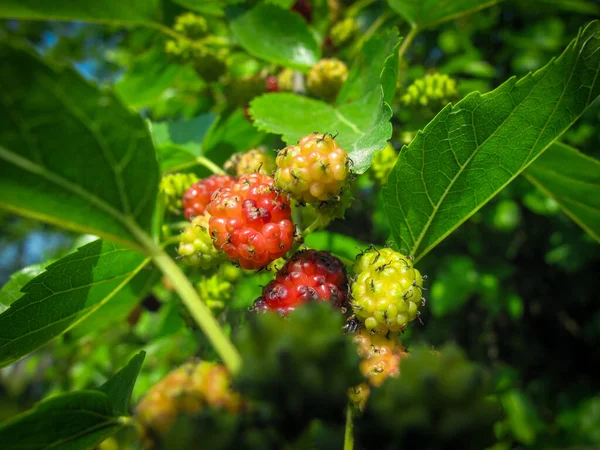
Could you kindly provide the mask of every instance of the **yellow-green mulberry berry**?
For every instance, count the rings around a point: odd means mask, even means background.
[[[340,47],[348,41],[358,32],[359,28],[357,21],[353,18],[349,17],[339,22],[332,27],[330,34],[333,43],[336,47]]]
[[[370,173],[373,179],[380,184],[383,185],[387,184],[388,177],[394,166],[398,158],[398,154],[391,144],[388,143],[384,149],[375,153],[373,157]]]
[[[418,309],[422,299],[422,277],[419,271],[413,268],[412,261],[407,257],[398,252],[385,248],[380,250],[372,249],[360,255],[353,267],[357,277],[352,286],[352,308],[357,318],[363,322],[368,330],[385,333],[402,331],[409,323],[417,317]]]
[[[285,68],[277,75],[277,79],[278,87],[279,91],[285,92],[289,92],[293,91],[294,81],[293,83],[294,77],[294,70],[289,68]]]
[[[316,63],[311,69],[307,78],[307,88],[310,93],[315,96],[323,99],[327,101],[331,101],[335,99],[342,85],[346,81],[348,74],[348,70],[346,64],[338,59],[333,58],[331,59],[323,59]]]
[[[167,210],[174,214],[179,214],[183,211],[182,198],[187,189],[199,180],[195,174],[191,173],[186,174],[181,173],[180,173],[166,175],[162,178],[159,186],[160,192],[164,194],[165,200],[165,206]]]
[[[413,106],[417,105],[424,106],[442,106],[448,103],[458,97],[457,84],[455,80],[444,74],[435,73],[429,74],[422,78],[416,80],[408,88],[400,100],[406,106]]]
[[[241,155],[241,156],[236,168],[237,175],[241,176],[245,174],[256,172],[266,175],[272,175],[276,168],[275,157],[264,148],[253,149]]]
[[[275,183],[278,188],[290,194],[291,198],[309,203],[313,202],[338,200],[342,189],[346,185],[349,176],[351,163],[345,150],[341,148],[331,135],[315,133],[304,137],[295,145],[290,145],[279,152],[276,159],[277,169],[275,176]]]
[[[190,225],[181,233],[178,251],[183,263],[190,266],[199,267],[205,270],[212,268],[225,261],[226,257],[224,253],[219,251],[214,247],[212,238],[209,233],[209,215],[205,214],[193,218]]]
[[[203,17],[190,12],[178,16],[175,22],[174,29],[175,31],[192,39],[198,39],[206,35],[208,30],[208,25],[206,19]]]

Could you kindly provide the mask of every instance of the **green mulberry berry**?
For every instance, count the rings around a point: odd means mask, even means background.
[[[232,78],[225,84],[225,95],[229,103],[235,106],[242,106],[246,105],[254,98],[266,92],[266,85],[264,77],[258,74]]]
[[[384,149],[375,153],[373,157],[370,173],[373,179],[378,183],[382,185],[387,184],[388,177],[398,159],[398,154],[389,142]]]
[[[316,63],[311,69],[307,78],[307,88],[310,93],[315,96],[323,99],[327,101],[333,101],[336,97],[342,85],[346,80],[348,75],[348,70],[346,64],[337,59],[334,58],[330,59],[323,59]]]
[[[180,173],[165,175],[161,180],[159,188],[165,197],[165,205],[168,211],[174,214],[180,214],[183,209],[182,197],[186,190],[199,180],[195,174],[191,173],[186,174]]]
[[[385,333],[402,331],[408,323],[417,317],[418,307],[422,298],[422,278],[420,272],[413,268],[411,260],[402,254],[386,248],[381,250],[372,249],[359,256],[353,267],[357,277],[352,286],[352,307],[357,318],[363,322],[368,330]]]
[[[278,87],[279,91],[286,92],[292,92],[294,85],[294,73],[293,69],[285,68],[277,75],[277,79]]]
[[[199,39],[206,35],[208,30],[208,25],[206,19],[203,17],[190,12],[178,16],[175,22],[174,29],[175,31],[192,39]]]
[[[264,148],[253,149],[241,155],[241,156],[236,168],[237,174],[239,176],[250,173],[257,172],[267,175],[272,175],[276,168],[275,157]]]
[[[348,17],[334,25],[331,30],[330,34],[332,42],[336,47],[340,47],[352,38],[358,32],[359,28],[358,24],[354,18]]]
[[[178,252],[183,263],[190,266],[199,267],[205,270],[211,269],[222,262],[226,260],[225,254],[219,251],[214,247],[212,238],[209,233],[209,220],[210,216],[205,214],[193,218],[190,224],[181,234]]]
[[[455,80],[444,74],[435,73],[429,74],[422,78],[416,80],[407,88],[405,93],[400,100],[406,106],[442,106],[448,103],[458,97],[458,93]]]
[[[223,40],[215,36],[209,36],[192,44],[192,63],[197,73],[206,81],[210,82],[218,80],[227,71],[227,59],[229,55],[229,50]]]

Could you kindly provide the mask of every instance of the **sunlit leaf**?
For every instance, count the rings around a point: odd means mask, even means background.
[[[388,218],[398,247],[410,249],[410,254],[418,259],[427,253],[523,171],[573,123],[600,94],[600,22],[595,21],[582,30],[561,56],[538,71],[519,80],[512,78],[493,91],[483,95],[472,93],[454,106],[448,104],[401,152],[398,162],[389,177],[389,183],[384,193]]]
[[[3,93],[0,97],[0,120],[4,125],[0,130],[0,206],[18,214],[35,218],[77,231],[107,238],[138,249],[140,232],[149,231],[157,193],[158,165],[149,132],[141,117],[122,105],[112,94],[100,91],[70,68],[59,69],[46,65],[28,49],[0,43],[0,85]]]

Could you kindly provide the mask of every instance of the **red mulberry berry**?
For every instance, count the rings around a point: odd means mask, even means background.
[[[183,195],[183,206],[186,219],[191,220],[193,217],[202,215],[206,212],[206,208],[210,202],[213,193],[218,189],[222,187],[229,187],[235,183],[235,178],[225,175],[212,175],[200,181],[191,186]]]
[[[295,309],[298,305],[312,301],[327,301],[338,307],[342,307],[347,303],[348,285],[346,270],[341,261],[330,253],[325,251],[305,250],[295,254],[277,274],[275,279],[263,288],[263,295],[254,302],[254,309],[260,311],[275,311],[285,314]]]
[[[271,177],[258,173],[245,174],[232,186],[222,188],[216,192],[207,209],[211,216],[209,229],[216,248],[225,252],[230,260],[237,262],[245,269],[261,269],[274,260],[281,257],[291,248],[294,234],[294,226],[291,219],[291,208],[288,198],[275,190],[274,181]]]

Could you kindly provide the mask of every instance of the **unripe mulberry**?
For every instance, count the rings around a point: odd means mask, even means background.
[[[207,211],[211,214],[210,225],[210,233],[216,248],[226,253],[230,260],[239,263],[244,269],[262,269],[274,260],[281,257],[291,248],[295,229],[291,219],[291,207],[288,199],[274,188],[274,181],[271,177],[257,173],[245,174],[232,186],[219,189],[213,197]]]
[[[315,96],[323,99],[327,101],[331,101],[335,99],[342,85],[346,81],[348,74],[348,70],[346,64],[337,59],[334,58],[330,59],[323,59],[316,63],[311,69],[307,77],[307,88],[309,92]]]
[[[198,181],[198,177],[192,173],[177,173],[163,176],[160,182],[159,188],[165,199],[165,206],[168,211],[174,214],[181,214],[183,207],[182,196],[192,185]]]
[[[208,205],[214,192],[220,188],[224,187],[228,187],[234,184],[236,180],[233,177],[225,175],[212,175],[194,184],[184,193],[182,201],[185,216],[187,220],[191,220],[193,217],[205,214]]]
[[[387,184],[388,177],[398,159],[398,154],[389,142],[384,149],[374,153],[371,167],[369,172],[374,180],[380,184],[383,185]]]
[[[425,75],[424,77],[416,80],[408,87],[400,99],[405,106],[412,106],[416,105],[425,106],[431,105],[436,106],[442,106],[448,103],[458,97],[457,85],[456,81],[445,74],[434,73]]]
[[[205,215],[197,216],[193,218],[191,224],[182,232],[178,249],[179,254],[183,263],[190,266],[197,267],[207,270],[218,265],[226,260],[225,255],[217,250],[213,245],[213,241],[209,233],[209,217],[206,213]]]
[[[366,252],[359,257],[354,266],[354,270],[357,276],[352,286],[352,308],[357,318],[363,322],[368,330],[385,333],[402,331],[408,323],[417,317],[418,309],[422,299],[422,278],[420,272],[413,268],[411,260],[407,257],[388,248],[379,250],[373,249]]]
[[[284,68],[277,76],[277,82],[279,91],[286,92],[292,92],[294,89],[294,70],[289,68]]]
[[[177,16],[174,26],[175,31],[194,40],[199,39],[206,35],[208,30],[208,25],[206,19],[199,15],[190,12]]]
[[[261,148],[262,149],[253,149],[241,155],[237,164],[236,171],[238,176],[242,176],[242,175],[256,172],[271,176],[276,168],[275,157],[265,149]]]
[[[275,279],[263,288],[262,296],[255,301],[253,309],[259,311],[276,311],[282,314],[288,313],[304,303],[318,301],[330,302],[337,307],[341,308],[345,306],[347,301],[348,283],[345,267],[341,261],[330,253],[325,251],[307,250],[295,253],[290,259],[278,272]]]
[[[333,43],[336,47],[340,47],[352,38],[359,31],[359,27],[357,22],[353,17],[348,17],[334,25],[331,30],[330,35]]]
[[[230,104],[241,107],[246,105],[254,98],[266,92],[267,88],[264,77],[259,74],[255,74],[232,78],[228,80],[225,86],[225,96]]]
[[[230,384],[231,376],[225,367],[219,364],[204,361],[198,363],[194,362],[188,363],[172,371],[148,391],[137,406],[136,411],[136,418],[145,430],[146,437],[159,437],[165,435],[180,415],[197,413],[207,407],[216,408],[234,413],[239,411],[243,405],[240,395],[231,390]]]
[[[337,200],[347,181],[350,171],[351,162],[345,150],[341,148],[331,135],[315,133],[304,137],[295,145],[290,145],[279,152],[276,161],[278,167],[275,177],[277,187],[289,193],[292,198],[309,203],[313,202]]]

